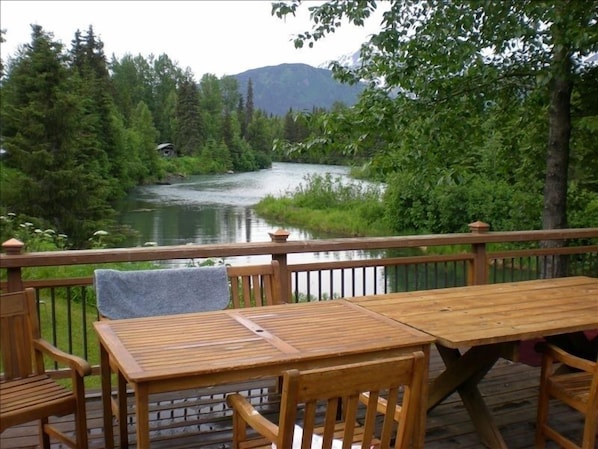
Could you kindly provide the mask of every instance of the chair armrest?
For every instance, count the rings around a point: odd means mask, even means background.
[[[85,359],[65,352],[57,348],[44,339],[37,339],[33,342],[36,349],[58,362],[67,365],[78,373],[82,377],[89,375],[92,371],[91,366]]]
[[[588,372],[593,372],[597,363],[571,354],[557,346],[551,344],[547,344],[541,350],[553,361],[557,361],[574,368]]]
[[[277,441],[279,431],[279,427],[264,417],[241,395],[237,393],[233,393],[228,395],[226,399],[228,406],[234,410],[242,420],[264,437],[273,442]]]

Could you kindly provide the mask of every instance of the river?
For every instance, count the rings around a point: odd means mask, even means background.
[[[340,237],[332,234],[317,234],[281,223],[272,222],[258,216],[252,207],[267,195],[282,196],[293,191],[301,184],[305,185],[307,175],[324,175],[328,173],[334,178],[340,177],[345,182],[351,182],[348,167],[312,164],[274,163],[272,168],[255,172],[193,176],[169,185],[149,185],[136,188],[121,204],[119,210],[119,222],[136,230],[139,235],[128,242],[128,246],[158,245],[209,244],[270,241],[268,233],[282,228],[290,232],[289,240],[301,240]],[[345,254],[291,255],[289,261],[323,260],[342,257],[357,258],[359,253]],[[268,259],[268,256],[249,256],[241,259],[251,262]]]

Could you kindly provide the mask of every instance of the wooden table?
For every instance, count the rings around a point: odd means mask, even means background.
[[[351,298],[351,302],[430,334],[436,338],[436,345],[446,366],[445,371],[433,381],[430,387],[428,401],[428,410],[433,408],[452,393],[458,391],[483,442],[491,448],[507,448],[476,386],[499,358],[512,356],[519,341],[598,328],[598,279],[587,277],[564,278],[428,290]],[[461,354],[460,349],[466,349],[466,353]]]
[[[150,448],[148,394],[224,384],[280,375],[283,370],[294,368],[304,369],[367,360],[421,350],[429,361],[430,344],[434,341],[429,335],[343,300],[335,300],[317,303],[293,304],[135,319],[100,321],[94,323],[100,341],[104,423],[107,449],[114,448],[112,428],[110,362],[115,363],[118,370],[134,390],[137,419],[137,448]],[[119,407],[121,430],[121,447],[128,447],[126,425],[126,407]],[[415,437],[415,447],[422,448],[425,435],[425,402],[422,402],[422,422]],[[428,396],[426,386],[422,400]]]

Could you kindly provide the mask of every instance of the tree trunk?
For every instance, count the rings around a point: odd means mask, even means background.
[[[572,82],[570,78],[570,56],[565,46],[558,46],[554,54],[549,115],[549,135],[546,160],[546,174],[544,190],[543,229],[561,229],[567,227],[567,195],[568,179],[569,145],[571,130],[570,103],[571,102]],[[542,269],[542,277],[548,278],[565,276],[567,271],[564,258],[555,257],[545,260]],[[540,246],[553,248],[565,246],[566,241],[543,241]]]

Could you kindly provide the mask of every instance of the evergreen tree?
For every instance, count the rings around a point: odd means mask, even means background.
[[[246,137],[247,128],[245,120],[245,111],[244,100],[242,96],[240,96],[238,101],[237,112],[237,119],[240,125],[240,135],[244,137],[245,135]]]
[[[51,34],[45,32],[40,25],[32,25],[32,42],[22,47],[2,84],[2,115],[4,146],[10,154],[5,164],[22,172],[21,184],[11,198],[3,197],[5,207],[14,212],[43,219],[55,229],[67,234],[77,247],[82,247],[93,232],[103,226],[112,215],[108,200],[110,191],[90,153],[81,150],[91,143],[85,138],[85,128],[80,128],[86,117],[85,99],[77,95],[81,88],[81,78],[72,80],[60,43],[54,42]]]
[[[306,122],[308,121],[304,115],[295,113],[291,107],[285,115],[284,120],[283,138],[287,141],[293,143],[298,143],[303,141],[308,138],[310,132]]]
[[[118,198],[126,193],[122,188],[123,168],[128,162],[130,155],[124,153],[116,143],[118,121],[113,119],[117,114],[112,95],[112,87],[102,42],[96,37],[91,25],[85,35],[77,31],[69,53],[70,57],[73,80],[79,80],[77,94],[82,98],[84,107],[84,115],[80,124],[85,141],[80,151],[90,162],[93,167],[93,171],[100,175],[106,180],[110,180],[113,187],[112,198]]]
[[[267,118],[261,110],[258,110],[254,115],[252,122],[248,125],[248,136],[247,140],[256,155],[257,161],[259,168],[267,168],[271,166],[272,160],[271,161],[273,136],[269,127]]]
[[[248,132],[250,126],[253,119],[254,110],[253,87],[252,79],[251,78],[248,80],[247,89],[245,109],[245,128]],[[243,136],[247,139],[247,134]]]
[[[222,139],[226,145],[230,148],[232,144],[234,137],[233,127],[232,122],[232,118],[230,113],[225,113],[223,118],[222,127]],[[233,155],[230,156],[233,156],[233,160],[235,159]]]
[[[187,71],[178,89],[177,94],[176,121],[174,141],[177,149],[177,153],[181,155],[198,155],[202,145],[201,137],[202,133],[202,125],[199,107],[199,94],[197,86],[190,71]]]

